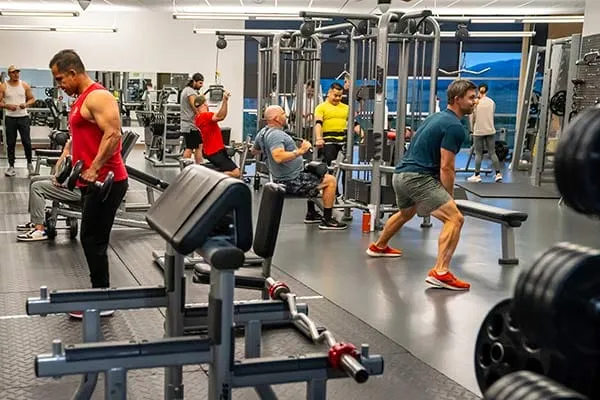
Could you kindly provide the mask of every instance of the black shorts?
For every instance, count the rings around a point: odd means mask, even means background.
[[[202,138],[199,130],[193,129],[189,132],[183,132],[185,148],[194,150],[199,148],[200,144],[202,144]]]
[[[209,156],[207,155],[206,157],[214,166],[216,170],[221,172],[232,171],[238,168],[231,158],[229,158],[225,149],[223,149],[218,152]]]
[[[288,194],[303,197],[315,197],[319,196],[319,186],[322,181],[319,177],[311,173],[303,171],[299,175],[299,176],[291,180],[274,180],[274,183],[285,185],[286,193]]]

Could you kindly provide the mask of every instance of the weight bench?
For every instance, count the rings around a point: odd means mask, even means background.
[[[269,297],[265,289],[265,279],[271,276],[271,264],[277,240],[283,208],[284,200],[286,195],[285,190],[282,186],[270,182],[264,185],[259,211],[253,245],[254,253],[258,256],[263,258],[262,269],[245,267],[235,271],[234,275],[235,279],[235,287],[244,289],[259,290],[263,291],[263,299],[268,299]],[[194,266],[193,283],[211,284],[211,267],[204,263],[200,263]]]
[[[454,200],[463,215],[493,222],[501,224],[502,246],[502,257],[497,261],[502,265],[515,265],[519,263],[515,253],[515,242],[514,229],[520,227],[524,221],[528,219],[528,214],[523,212],[510,210],[468,200]]]

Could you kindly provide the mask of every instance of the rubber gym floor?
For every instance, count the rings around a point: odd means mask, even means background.
[[[529,219],[517,232],[517,253],[521,265],[504,267],[497,264],[500,247],[500,226],[468,217],[453,262],[454,272],[473,284],[470,292],[458,293],[428,288],[424,281],[426,272],[434,263],[440,224],[436,221],[431,229],[421,229],[417,219],[410,222],[391,243],[404,249],[405,255],[400,259],[368,259],[364,251],[376,234],[361,234],[360,213],[355,212],[352,226],[345,232],[322,231],[302,223],[305,201],[297,199],[287,199],[274,260],[274,277],[286,281],[309,307],[310,316],[331,330],[338,341],[348,341],[358,345],[368,342],[372,354],[381,354],[385,361],[385,372],[360,386],[345,379],[328,381],[328,397],[332,399],[476,399],[481,395],[475,380],[473,361],[473,349],[480,324],[491,307],[510,295],[518,272],[533,261],[538,253],[558,241],[565,240],[600,248],[600,238],[597,234],[598,223],[557,205],[557,200],[520,199],[481,199],[469,194],[469,198],[494,205],[529,212]],[[45,285],[52,289],[88,288],[89,284],[87,268],[79,242],[69,240],[66,232],[60,232],[55,242],[16,243],[15,226],[27,220],[28,184],[23,160],[17,160],[18,174],[13,178],[0,177],[0,250],[3,260],[0,264],[0,346],[2,353],[0,368],[0,395],[1,399],[68,399],[77,387],[79,377],[65,377],[59,380],[35,378],[33,368],[35,355],[50,352],[52,339],[60,339],[66,344],[82,342],[80,323],[62,315],[31,317],[25,315],[26,297],[39,296],[39,286]],[[152,250],[165,248],[164,241],[154,232],[114,226],[109,249],[112,286],[158,285],[163,282],[162,273],[152,262]],[[137,340],[162,337],[164,310],[117,311],[113,317],[101,320],[105,340]],[[263,331],[263,355],[299,354],[325,350],[308,342],[291,328]],[[128,379],[129,399],[162,399],[163,369],[130,371]],[[207,365],[184,368],[185,398],[205,398],[207,389]],[[128,161],[131,165],[167,180],[173,179],[178,169],[155,169],[143,159],[142,149],[135,149]],[[305,399],[305,384],[276,385],[275,390],[282,399]],[[207,302],[208,287],[192,283],[190,276],[187,291],[187,303]],[[134,202],[145,201],[143,186],[132,181],[127,199]],[[234,399],[258,399],[252,389],[234,390]],[[257,292],[236,290],[236,299],[256,299]],[[100,377],[94,399],[104,398],[103,381]],[[236,355],[243,357],[243,339],[237,338]],[[526,181],[526,176],[509,176],[507,180]],[[457,181],[466,180],[467,174],[458,174]],[[0,160],[0,172],[6,165],[6,160]],[[261,194],[257,192],[254,200],[257,205]]]

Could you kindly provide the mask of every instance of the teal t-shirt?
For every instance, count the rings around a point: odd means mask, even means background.
[[[446,109],[446,110],[433,114],[424,120],[412,139],[408,149],[404,156],[395,169],[396,172],[414,172],[426,174],[439,177],[440,173],[441,159],[441,153],[440,149],[443,148],[456,154],[460,151],[462,145],[466,137],[466,132],[460,120],[453,111]]]

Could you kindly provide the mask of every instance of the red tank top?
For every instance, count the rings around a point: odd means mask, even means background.
[[[69,124],[71,135],[71,151],[73,166],[79,159],[84,161],[83,171],[89,168],[96,157],[99,149],[103,134],[100,128],[94,123],[82,117],[80,109],[86,98],[93,90],[106,90],[100,83],[93,83],[79,96],[73,104],[69,116]],[[121,156],[121,151],[122,145],[120,141],[113,154],[99,170],[97,180],[103,182],[110,170],[114,173],[114,181],[116,182],[124,180],[128,178],[127,171]],[[81,187],[86,185],[78,182],[77,186]]]

